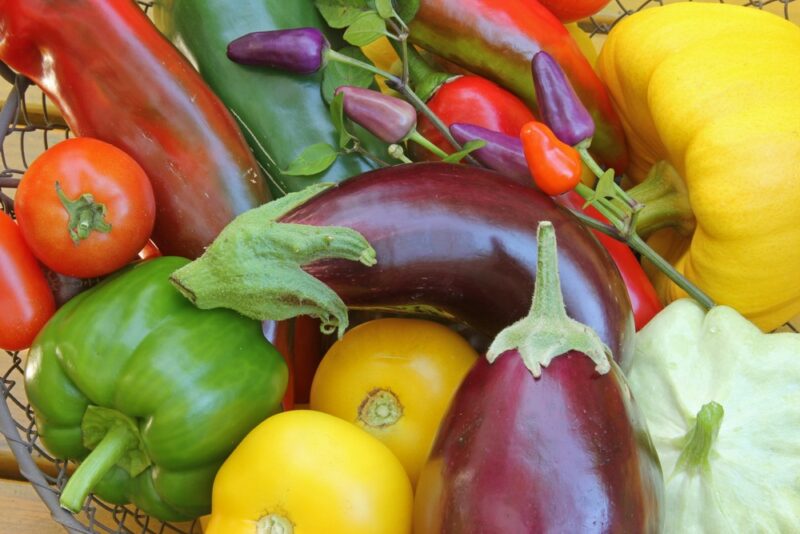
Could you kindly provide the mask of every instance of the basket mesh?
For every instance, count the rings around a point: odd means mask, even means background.
[[[58,495],[74,465],[52,457],[39,443],[32,410],[25,399],[23,388],[24,366],[22,354],[0,352],[0,432],[4,435],[17,459],[21,474],[33,484],[34,488],[51,511],[54,520],[63,525],[68,531],[78,533],[190,533],[201,532],[198,522],[177,525],[161,522],[151,518],[132,506],[110,505],[92,497],[87,502],[81,513],[74,516],[58,506]],[[69,136],[69,132],[58,117],[51,117],[45,97],[34,88],[27,90],[29,83],[0,64],[0,74],[14,84],[0,112],[0,127],[6,127],[0,148],[0,209],[13,215],[13,190],[30,162],[51,145]],[[614,0],[600,15],[581,22],[580,26],[599,44],[618,20],[636,11],[668,4],[672,0]],[[726,0],[730,3],[765,9],[796,22],[800,21],[800,0]],[[146,13],[151,6],[152,1],[137,1]],[[798,332],[790,323],[781,329]]]

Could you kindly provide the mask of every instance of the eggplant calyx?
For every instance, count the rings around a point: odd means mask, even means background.
[[[88,495],[112,467],[118,466],[125,470],[132,477],[137,476],[151,465],[151,460],[148,455],[135,421],[117,410],[89,405],[86,410],[81,423],[81,430],[84,446],[93,450],[81,463],[67,482],[60,497],[60,505],[73,512],[80,511]]]
[[[256,525],[256,534],[293,534],[294,528],[293,523],[283,516],[275,514],[269,514],[259,519]]]
[[[536,280],[532,308],[526,317],[507,327],[498,334],[487,351],[487,359],[491,364],[501,355],[516,350],[533,376],[539,379],[543,367],[547,367],[554,358],[572,351],[583,353],[595,363],[595,370],[601,375],[610,372],[611,351],[591,328],[572,319],[567,316],[560,285],[555,231],[551,222],[542,220],[537,231],[538,252]]]
[[[699,471],[706,474],[710,469],[710,454],[719,432],[724,414],[724,408],[719,404],[713,401],[702,406],[690,430],[683,439],[684,445],[680,455],[676,463],[673,475],[685,470],[689,474]]]
[[[228,224],[201,257],[174,272],[170,278],[174,286],[197,307],[203,309],[222,307],[231,309],[256,320],[282,320],[302,315],[309,315],[320,319],[324,333],[338,332],[340,338],[348,326],[347,307],[331,288],[302,270],[303,266],[318,260],[333,258],[347,259],[371,266],[376,263],[376,253],[363,236],[350,228],[278,223],[279,218],[333,185],[318,184],[245,212]]]

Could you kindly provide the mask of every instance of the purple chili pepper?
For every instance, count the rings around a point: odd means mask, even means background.
[[[472,140],[479,139],[486,141],[486,145],[471,153],[482,165],[499,172],[519,183],[526,186],[534,186],[524,153],[522,143],[519,137],[511,136],[475,125],[462,123],[454,123],[449,128],[452,135],[460,144],[464,144]]]
[[[237,63],[249,65],[263,66],[280,69],[302,74],[308,74],[316,72],[324,65],[324,53],[329,46],[327,39],[317,28],[294,28],[291,29],[256,32],[250,33],[236,39],[229,44],[227,50],[227,57]]]
[[[532,57],[532,73],[539,110],[542,121],[549,126],[559,140],[573,146],[593,136],[595,129],[595,125],[591,116],[576,94],[559,64],[546,52],[540,51]]]
[[[413,106],[401,99],[368,89],[352,86],[342,86],[337,88],[335,94],[344,93],[343,105],[345,114],[352,120],[383,141],[389,143],[399,143],[415,130],[417,114]]]

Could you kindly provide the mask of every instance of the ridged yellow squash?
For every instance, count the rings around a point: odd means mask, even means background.
[[[693,230],[661,229],[650,236],[648,242],[686,276],[708,293],[717,303],[732,306],[766,331],[777,327],[800,312],[800,28],[778,16],[755,9],[723,4],[680,3],[642,11],[623,20],[611,31],[598,60],[598,72],[607,85],[628,137],[631,154],[630,178],[640,183],[656,162],[667,161],[682,178],[696,222]],[[652,278],[661,297],[668,302],[685,295],[669,279],[651,269]]]

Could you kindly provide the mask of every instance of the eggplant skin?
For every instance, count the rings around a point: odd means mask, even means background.
[[[586,228],[543,193],[514,182],[495,172],[468,166],[439,163],[414,163],[371,171],[337,185],[281,218],[281,222],[349,227],[361,232],[376,250],[378,263],[370,268],[344,260],[323,260],[303,267],[306,271],[330,286],[350,308],[431,313],[467,325],[492,338],[503,328],[523,317],[530,309],[536,271],[538,222],[549,219],[554,225],[559,242],[558,255],[564,299],[569,316],[593,328],[608,346],[624,370],[631,356],[634,331],[633,315],[624,282],[609,255]]]
[[[611,372],[601,376],[594,371],[594,363],[582,353],[572,352],[555,358],[538,379],[533,378],[515,349],[500,356],[492,365],[482,358],[469,372],[455,396],[441,426],[427,462],[422,471],[416,488],[414,530],[415,534],[560,533],[603,534],[612,533],[641,534],[660,533],[663,523],[663,481],[659,461],[640,413],[632,399],[622,372],[614,365]]]

